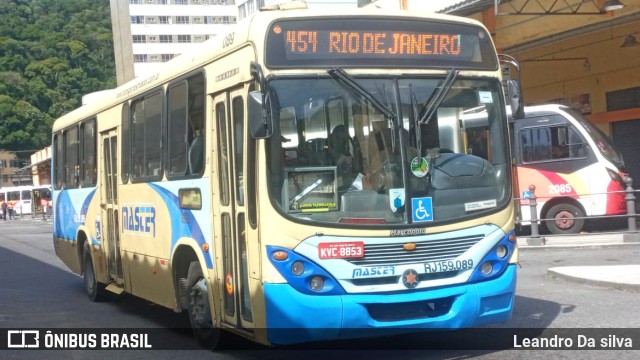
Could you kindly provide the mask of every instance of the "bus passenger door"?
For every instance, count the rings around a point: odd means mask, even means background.
[[[215,211],[215,239],[217,252],[223,256],[222,261],[216,261],[217,271],[223,278],[218,280],[222,284],[221,305],[223,321],[232,326],[249,329],[253,328],[253,319],[249,287],[246,236],[246,223],[243,181],[243,146],[246,135],[244,124],[245,91],[243,87],[214,97],[214,151],[213,155],[216,159],[217,168],[213,172],[213,204],[218,207]]]
[[[115,129],[100,133],[103,164],[101,194],[101,211],[102,225],[101,234],[103,247],[106,245],[105,254],[107,258],[109,276],[109,280],[121,286],[124,284],[120,250],[119,221],[119,211],[117,187],[117,133]]]

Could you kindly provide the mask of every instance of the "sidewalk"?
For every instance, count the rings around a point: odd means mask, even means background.
[[[619,289],[634,292],[640,292],[640,259],[637,264],[598,266],[578,266],[554,267],[547,270],[549,275],[576,282]],[[564,236],[555,236],[541,235],[539,239],[523,236],[518,237],[518,247],[523,251],[557,248],[595,247],[610,246],[640,246],[639,234],[611,233],[604,234],[580,234]],[[544,245],[531,245],[541,243]]]

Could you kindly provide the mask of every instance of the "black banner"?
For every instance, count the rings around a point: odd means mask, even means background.
[[[456,330],[438,330],[428,331],[412,329],[402,329],[403,334],[390,335],[388,330],[377,332],[370,329],[341,329],[340,334],[343,339],[339,340],[268,347],[252,343],[248,340],[238,337],[226,337],[222,344],[224,349],[233,350],[262,349],[285,349],[388,350],[574,350],[640,350],[640,329],[632,328],[607,328],[589,329],[567,328],[534,329],[528,328],[472,328]],[[72,349],[85,350],[196,350],[200,348],[189,329],[140,329],[124,328],[102,329],[55,329],[0,329],[0,350],[68,350]],[[293,336],[305,329],[257,329],[254,333],[262,332],[261,336],[268,336],[273,332],[277,332],[277,338],[286,338],[287,333]],[[322,329],[314,329],[314,333],[322,334]],[[365,334],[374,336],[365,338],[359,337]],[[335,333],[335,329],[327,329],[327,332]]]

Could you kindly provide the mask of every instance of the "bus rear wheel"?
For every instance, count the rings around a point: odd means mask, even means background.
[[[546,228],[553,234],[574,234],[578,233],[583,229],[585,221],[584,218],[585,215],[583,211],[575,205],[566,203],[563,203],[552,206],[544,217],[550,220],[546,220]]]
[[[83,282],[85,290],[88,296],[91,301],[98,302],[104,300],[106,296],[105,286],[97,281],[93,265],[89,244],[85,242],[83,249]]]
[[[208,288],[199,261],[194,261],[190,263],[187,279],[189,302],[188,311],[190,323],[197,341],[204,347],[208,349],[214,349],[218,347],[220,339],[220,334],[221,330],[213,325],[212,315],[210,309]]]

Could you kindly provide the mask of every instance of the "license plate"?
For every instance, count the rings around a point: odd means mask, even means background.
[[[330,243],[319,243],[318,250],[320,259],[327,259],[350,258],[360,258],[364,257],[364,242],[332,242]]]
[[[473,269],[474,264],[472,259],[456,259],[454,260],[450,260],[431,262],[425,263],[425,273],[436,273],[454,271]]]

